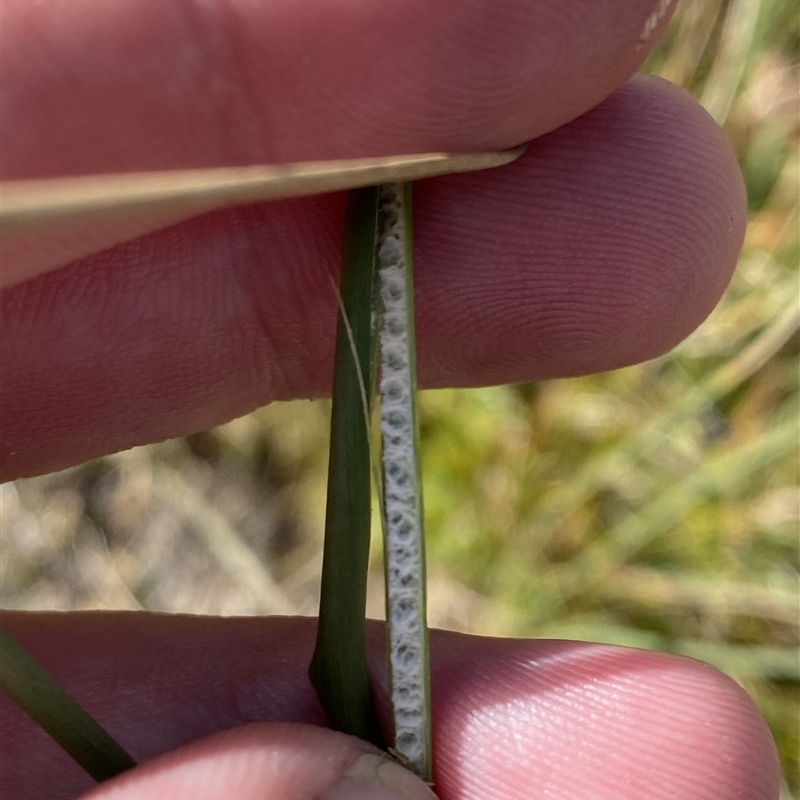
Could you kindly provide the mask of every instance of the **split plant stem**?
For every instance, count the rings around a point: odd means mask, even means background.
[[[382,476],[377,488],[383,499],[381,513],[384,531],[389,674],[395,741],[392,751],[424,780],[431,781],[431,722],[423,517],[417,441],[415,348],[412,269],[411,183],[394,183],[351,192],[346,227],[336,342],[328,487],[320,611],[316,645],[309,673],[332,727],[382,745],[383,738],[372,695],[365,651],[366,591],[370,534],[370,422],[376,375],[376,340],[380,335]],[[510,163],[524,152],[525,147],[495,155],[483,168]]]
[[[416,378],[412,262],[411,183],[395,183],[381,186],[379,206],[378,274],[383,311],[380,329],[380,378],[386,594],[390,692],[395,733],[394,750],[404,763],[426,781],[432,779],[428,639],[426,619],[426,589],[423,515],[416,412]]]
[[[394,183],[350,193],[339,302],[331,428],[331,445],[320,612],[316,648],[309,672],[332,727],[382,745],[382,735],[373,701],[365,653],[365,617],[370,528],[370,418],[376,378],[376,359],[380,362],[382,454],[382,522],[384,527],[389,679],[394,728],[394,754],[425,781],[431,779],[430,703],[426,615],[424,547],[415,401],[416,387],[412,271],[411,185]]]

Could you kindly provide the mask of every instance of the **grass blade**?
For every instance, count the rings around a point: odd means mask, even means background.
[[[170,213],[170,224],[226,206],[318,194],[372,185],[394,180],[409,180],[501,166],[517,158],[525,148],[493,153],[457,154],[434,153],[374,158],[239,167],[96,175],[34,180],[6,181],[0,184],[0,223],[4,237],[36,233],[67,224],[95,222],[161,211]],[[164,225],[156,219],[153,230]]]
[[[587,547],[577,556],[562,565],[553,566],[542,582],[542,598],[550,598],[547,612],[553,615],[571,599],[610,575],[636,552],[680,522],[681,518],[706,497],[725,494],[731,487],[744,484],[752,475],[762,470],[797,448],[797,429],[798,409],[796,401],[789,401],[774,415],[771,428],[738,447],[722,449],[719,454],[706,458],[698,469],[667,487],[640,512],[631,514],[606,532],[604,539]]]
[[[375,361],[373,304],[375,295],[375,257],[378,187],[368,187],[350,193],[343,261],[335,357],[328,486],[320,607],[316,645],[309,672],[331,726],[383,747],[384,741],[371,691],[365,648],[365,613],[371,515],[370,441],[363,405],[365,396],[371,408],[375,382]]]
[[[97,781],[107,780],[135,766],[134,760],[65,692],[60,688],[46,671],[19,645],[4,631],[0,628],[0,687]]]
[[[384,493],[384,522],[387,620],[390,686],[395,732],[394,749],[399,757],[425,781],[432,778],[428,641],[426,618],[426,583],[422,499],[417,440],[415,348],[412,263],[411,184],[387,184],[380,189],[378,271],[383,311],[380,336],[381,366],[380,392]]]

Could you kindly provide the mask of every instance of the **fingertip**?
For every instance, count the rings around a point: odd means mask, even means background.
[[[641,172],[630,187],[631,204],[641,204],[639,237],[642,255],[638,262],[648,274],[643,281],[634,276],[634,289],[622,307],[624,336],[614,341],[617,367],[659,356],[676,346],[701,325],[717,305],[732,278],[744,239],[747,222],[747,200],[743,176],[732,146],[720,126],[686,90],[659,77],[645,74],[633,77],[620,96],[646,124],[632,138],[629,151],[633,159],[643,149]],[[642,185],[641,176],[647,175],[652,186]],[[624,167],[619,164],[619,174],[624,176]]]
[[[755,800],[776,800],[780,793],[780,764],[776,745],[767,724],[753,700],[742,687],[729,676],[707,663],[690,658],[664,657],[664,684],[667,688],[660,700],[663,708],[672,710],[668,718],[680,720],[671,732],[670,741],[679,738],[684,744],[688,764],[691,757],[705,768],[699,798],[746,797]],[[684,713],[676,715],[673,704],[683,703]],[[681,765],[675,764],[671,771],[677,776]]]
[[[439,696],[439,703],[450,703],[450,714],[443,714],[439,735],[449,752],[438,761],[447,770],[442,782],[460,787],[459,797],[482,797],[491,800],[515,800],[530,797],[532,786],[558,797],[590,797],[600,800],[683,797],[689,800],[776,800],[779,793],[779,768],[775,744],[754,703],[736,683],[709,665],[690,659],[646,651],[602,645],[552,641],[538,643],[536,650],[522,642],[498,645],[491,663],[472,663],[469,678],[470,699],[455,703],[455,698]],[[456,675],[449,675],[448,684],[466,688]]]
[[[420,184],[416,194],[420,347],[420,380],[427,385],[474,385],[568,376],[610,370],[657,357],[678,344],[708,316],[729,284],[744,237],[746,210],[745,186],[733,150],[718,125],[684,90],[656,77],[639,75],[588,114],[533,142],[518,161],[493,175],[452,176]],[[476,326],[481,330],[480,347],[474,345]],[[435,323],[449,317],[447,327]]]
[[[298,723],[258,723],[227,730],[168,753],[102,785],[85,796],[84,800],[211,800],[309,800],[435,800],[426,784],[384,754],[357,738],[323,728]]]

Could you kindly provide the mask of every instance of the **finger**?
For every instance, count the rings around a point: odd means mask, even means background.
[[[681,797],[687,800],[777,800],[778,772],[775,744],[752,702],[734,682],[700,662],[644,651],[574,642],[493,639],[434,632],[431,637],[435,790],[442,800],[532,800],[539,797],[591,797],[601,800],[632,800],[644,797]],[[305,672],[314,646],[315,620],[298,618],[234,619],[98,613],[63,615],[4,615],[4,624],[140,762],[214,732],[257,721],[285,721],[320,724],[323,716]],[[88,788],[88,781],[51,741],[3,697],[0,707],[4,749],[0,788],[7,797],[50,798],[57,786],[66,798]],[[381,626],[373,625],[370,640],[375,679],[382,685],[385,653]]]
[[[673,4],[657,0],[514,0],[499,7],[491,0],[451,0],[437,3],[369,0],[253,1],[167,2],[160,0],[76,0],[70,3],[6,0],[3,5],[3,179],[57,175],[308,160],[447,150],[471,150],[511,146],[557,126],[592,107],[633,75],[661,31]]]
[[[252,725],[227,731],[168,754],[103,785],[86,796],[84,800],[229,800],[309,800],[437,800],[426,784],[383,754],[358,739],[318,727],[288,723]]]
[[[533,143],[524,157],[500,171],[435,179],[415,186],[417,312],[419,378],[422,386],[478,386],[608,370],[656,356],[674,345],[705,318],[728,283],[744,233],[745,201],[740,173],[730,148],[716,125],[683,91],[655,78],[636,78],[590,113]],[[210,427],[275,399],[319,396],[329,392],[337,302],[333,286],[341,252],[344,198],[332,195],[216,213],[136,241],[3,292],[0,349],[2,479],[52,470],[105,453]]]
[[[406,182],[503,166],[516,160],[527,148],[527,143],[507,151],[460,154],[433,153],[365,159],[139,173],[4,182],[0,188],[3,199],[0,216],[3,233],[0,255],[4,268],[0,274],[0,287],[12,286],[88,254],[216,210],[260,202],[310,196],[387,183]]]
[[[7,109],[2,166],[4,178],[271,162],[440,150],[503,148],[538,136],[587,110],[623,83],[639,66],[663,27],[673,3],[574,0],[506,3],[501,14],[488,0],[429,4],[323,0],[298,8],[285,2],[247,5],[221,0],[198,9],[195,4],[120,2],[111,7],[96,0],[83,0],[54,15],[23,2],[5,3],[2,89]],[[180,211],[153,211],[21,236],[6,234],[2,242],[2,285],[20,281],[186,218]]]

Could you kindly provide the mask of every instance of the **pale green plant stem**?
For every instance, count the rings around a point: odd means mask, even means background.
[[[171,212],[173,222],[215,209],[244,203],[311,195],[375,185],[385,181],[412,180],[438,175],[484,169],[510,163],[523,152],[524,146],[511,151],[465,154],[428,153],[375,158],[294,163],[275,165],[264,164],[241,167],[75,176],[60,178],[0,182],[0,221],[4,237],[42,231],[71,222],[96,223],[106,219],[119,219],[121,214],[135,216],[140,213]],[[165,225],[162,217],[154,217],[152,230]]]

